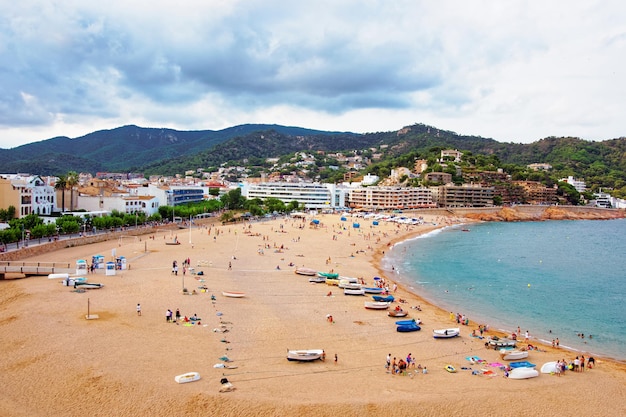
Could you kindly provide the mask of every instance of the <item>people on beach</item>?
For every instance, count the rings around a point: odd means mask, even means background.
[[[136,311],[138,316],[141,316],[141,305],[138,303],[136,307]]]

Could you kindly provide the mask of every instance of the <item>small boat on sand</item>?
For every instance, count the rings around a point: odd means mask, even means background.
[[[383,292],[383,288],[375,287],[364,287],[365,292],[369,294],[380,294]]]
[[[408,314],[408,312],[404,310],[400,309],[401,310],[394,310],[396,309],[389,311],[388,314],[391,317],[406,317]]]
[[[365,302],[364,305],[366,309],[384,310],[389,308],[390,303],[386,302]]]
[[[520,367],[522,368],[517,368],[513,369],[509,372],[508,377],[510,379],[526,379],[535,377],[539,376],[539,372],[535,369],[534,368]]]
[[[309,268],[301,267],[299,267],[295,269],[295,273],[299,275],[312,276],[313,276],[317,275],[317,271],[313,269]]]
[[[287,360],[292,361],[302,361],[304,362],[318,360],[323,360],[324,350],[320,349],[310,349],[306,350],[288,350]]]
[[[373,295],[372,297],[374,301],[381,302],[392,302],[396,299],[391,295],[384,296],[378,295]]]
[[[556,367],[558,366],[558,362],[556,361],[552,361],[550,362],[544,363],[541,368],[541,373],[550,374],[556,373],[557,371]]]
[[[517,346],[516,345],[516,340],[505,338],[498,338],[494,337],[486,342],[486,345],[492,347],[496,350],[500,348],[513,347]]]
[[[400,325],[421,324],[421,320],[417,319],[418,320],[412,319],[408,319],[404,320],[399,320],[395,322],[396,325]]]
[[[507,360],[507,361],[524,359],[528,357],[529,356],[528,351],[513,350],[501,349],[500,354],[503,360]]]
[[[365,294],[364,290],[361,288],[350,288],[346,287],[345,289],[344,287],[344,295],[355,295],[364,296]]]
[[[179,375],[174,378],[176,382],[180,384],[185,383],[196,381],[202,378],[198,372],[190,372],[183,374]]]
[[[460,335],[460,329],[458,328],[451,328],[449,329],[441,329],[433,330],[433,337],[436,338],[452,338]]]
[[[421,327],[414,323],[412,324],[402,325],[398,325],[396,329],[397,332],[412,332],[421,330]]]
[[[317,275],[321,277],[333,279],[337,279],[339,278],[339,274],[338,273],[330,272],[323,272],[319,271],[321,272],[317,272]]]
[[[245,293],[243,292],[227,291],[223,291],[222,294],[223,296],[233,298],[240,298],[245,297]]]
[[[105,285],[100,283],[79,282],[78,282],[74,282],[74,286],[75,288],[86,289],[97,289],[101,288]]]
[[[537,366],[527,361],[519,361],[517,362],[512,362],[508,365],[512,368],[534,368]]]

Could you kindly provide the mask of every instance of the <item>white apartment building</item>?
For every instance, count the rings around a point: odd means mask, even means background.
[[[586,183],[582,180],[576,180],[573,176],[569,176],[566,178],[559,179],[559,181],[564,182],[566,182],[571,185],[580,193],[585,192],[586,190]]]
[[[148,217],[158,212],[160,203],[157,197],[153,196],[132,195],[120,196],[81,195],[77,197],[78,201],[77,207],[92,212],[106,211],[109,212],[115,210],[123,213],[130,214],[137,212],[143,212]]]
[[[0,208],[6,209],[10,206],[15,207],[17,217],[22,218],[32,213],[43,216],[47,216],[52,214],[56,207],[56,193],[54,187],[50,185],[39,176],[35,175],[9,174],[0,175]]]
[[[271,183],[261,183],[257,184],[245,183],[242,188],[242,195],[249,199],[259,198],[263,200],[269,198],[276,198],[287,204],[295,200],[304,205],[305,209],[323,209],[342,208],[346,207],[346,203],[347,189],[338,187],[334,184],[273,182]]]

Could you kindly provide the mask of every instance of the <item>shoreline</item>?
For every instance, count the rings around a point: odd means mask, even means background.
[[[380,275],[396,283],[398,287],[416,297],[420,303],[439,310],[442,316],[446,316],[449,314],[448,310],[439,304],[436,299],[428,299],[418,293],[416,289],[411,289],[410,284],[399,277],[395,277],[395,274],[389,277],[390,271],[384,268],[383,264],[387,255],[389,255],[390,249],[379,254],[373,261]],[[539,346],[544,349],[556,352],[561,351],[571,352],[573,354],[591,355],[595,358],[601,358],[602,360],[609,361],[626,368],[626,357],[624,359],[605,354],[600,354],[586,350],[561,344],[558,349],[552,347],[551,341],[536,337],[532,337],[533,345]],[[418,230],[414,233],[402,238],[392,239],[389,243],[388,247],[392,249],[398,245],[424,236],[437,230],[442,230],[449,227],[461,226],[465,224],[482,223],[497,221],[498,220],[479,220],[472,218],[464,218],[456,222],[452,223],[430,228],[425,231]],[[490,333],[499,337],[509,337],[516,329],[504,329],[496,323],[495,325],[490,325]],[[481,323],[470,319],[467,328],[473,328],[477,329]],[[599,220],[612,220],[612,218]],[[580,219],[590,221],[592,219]],[[563,220],[552,220],[555,221],[565,221]]]
[[[433,340],[432,330],[450,326],[449,314],[399,285],[395,296],[421,306],[421,311],[410,310],[409,317],[423,321],[421,332],[396,333],[393,319],[384,312],[364,309],[363,302],[371,297],[346,296],[336,287],[308,282],[307,277],[294,274],[294,268],[302,266],[321,271],[334,270],[345,276],[364,277],[371,285],[373,276],[388,277],[381,264],[383,252],[391,245],[437,228],[433,225],[398,228],[394,223],[355,229],[335,215],[321,215],[319,226],[287,218],[247,224],[202,226],[182,234],[181,245],[165,245],[168,232],[126,241],[112,241],[68,248],[36,257],[38,261],[90,259],[95,253],[124,255],[130,268],[107,277],[102,270],[88,276],[90,281],[105,283],[103,288],[80,294],[45,277],[0,281],[0,326],[5,346],[0,362],[0,381],[5,382],[5,395],[0,401],[0,414],[15,416],[151,415],[168,416],[218,415],[223,416],[373,416],[393,410],[395,416],[430,415],[493,415],[497,410],[524,409],[526,415],[613,415],[617,408],[603,400],[607,395],[620,399],[626,386],[626,367],[601,359],[589,373],[566,373],[564,378],[548,375],[522,381],[508,380],[496,369],[497,379],[462,370],[454,375],[443,369],[447,363],[464,368],[468,356],[479,356],[492,363],[501,360],[497,351],[485,349],[483,342],[467,335],[474,322],[457,339]],[[409,352],[430,371],[427,375],[393,376],[384,369],[386,354],[403,357]],[[287,349],[319,349],[326,350],[326,362],[294,363],[286,360]],[[166,322],[165,310],[179,308],[183,315],[202,317],[202,325]],[[171,261],[189,258],[195,271],[205,271],[205,276],[173,274]],[[537,364],[563,357],[573,359],[571,354],[561,351],[532,352],[531,360]],[[174,376],[194,371],[201,373],[200,381],[181,385],[174,383]],[[227,378],[236,390],[220,394],[220,379]],[[245,291],[245,298],[223,297],[225,291]],[[85,320],[88,304],[99,319]],[[182,286],[198,292],[194,295],[181,295]],[[571,412],[563,411],[563,400],[569,404]],[[135,311],[137,303],[141,303],[141,317]],[[227,355],[226,367],[220,358]]]

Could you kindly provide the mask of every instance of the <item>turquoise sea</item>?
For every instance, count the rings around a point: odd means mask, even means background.
[[[551,343],[552,339],[559,338],[560,346],[626,361],[626,219],[594,221],[557,221],[508,223],[498,222],[448,227],[396,245],[384,258],[383,267],[412,290],[445,310],[463,314],[472,320],[509,332],[520,327],[523,334],[527,329],[531,336]]]

